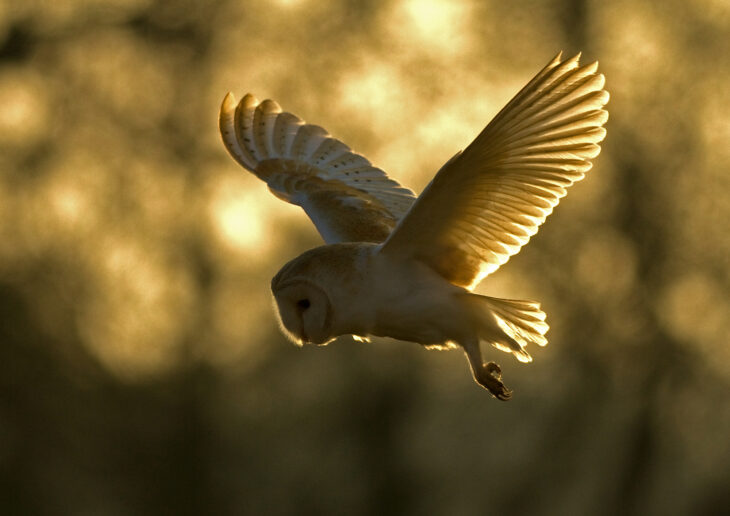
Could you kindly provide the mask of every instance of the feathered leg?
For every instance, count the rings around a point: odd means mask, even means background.
[[[479,342],[475,340],[463,345],[465,351],[470,365],[473,376],[476,382],[488,390],[499,400],[506,401],[511,398],[512,392],[501,382],[501,368],[494,362],[483,363]]]

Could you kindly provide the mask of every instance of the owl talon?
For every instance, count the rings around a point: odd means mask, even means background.
[[[490,375],[491,379],[481,384],[483,386],[491,392],[493,396],[500,400],[505,401],[511,399],[512,395],[512,391],[505,386],[500,380]]]
[[[484,365],[484,366],[487,371],[488,372],[497,379],[500,380],[502,379],[502,374],[501,367],[497,364],[493,362],[489,362]]]
[[[501,369],[497,364],[490,362],[483,365],[479,375],[476,378],[478,383],[485,388],[490,391],[491,394],[499,400],[506,401],[510,399],[512,395],[512,391],[505,386],[501,379]]]
[[[495,397],[500,400],[505,401],[509,400],[513,393],[503,384],[501,367],[497,364],[493,362],[483,362],[478,342],[471,342],[464,345],[464,347],[471,369],[474,378],[477,383],[486,389]]]
[[[500,392],[496,393],[493,391],[491,391],[494,396],[498,399],[502,401],[506,401],[510,400],[512,396],[512,392],[511,390],[507,388],[502,384],[501,387],[502,390]]]

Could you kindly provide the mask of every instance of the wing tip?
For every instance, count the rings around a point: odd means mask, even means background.
[[[239,141],[236,127],[241,108],[246,109],[251,109],[247,106],[255,105],[258,103],[255,97],[249,93],[238,103],[232,92],[228,92],[222,101],[219,113],[219,130],[224,146],[234,160],[247,169],[253,171],[257,162],[250,155],[247,149]]]
[[[247,109],[257,106],[259,103],[258,99],[254,95],[250,93],[246,93],[240,102],[241,106]]]
[[[548,67],[552,67],[557,65],[574,61],[578,62],[582,55],[582,51],[580,51],[576,54],[569,58],[563,60],[564,51],[560,50],[552,59],[548,64]]]
[[[271,99],[266,99],[256,107],[266,113],[280,113],[282,110],[278,103]]]
[[[221,104],[219,114],[219,119],[221,122],[228,116],[232,116],[233,112],[235,111],[236,103],[235,97],[232,92],[228,91],[226,94]]]
[[[231,134],[235,134],[234,121],[234,114],[236,106],[235,96],[229,91],[225,96],[221,104],[219,114],[219,129],[227,148],[228,148],[227,138]]]

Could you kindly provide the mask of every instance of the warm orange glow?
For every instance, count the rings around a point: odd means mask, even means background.
[[[468,24],[470,12],[469,2],[461,1],[435,0],[404,0],[395,4],[386,23],[386,27],[390,35],[410,52],[435,52],[450,56],[467,48],[470,43],[471,34]]]
[[[396,67],[384,61],[368,59],[341,78],[339,102],[352,118],[376,126],[393,120],[396,113],[403,109],[403,104],[407,100],[404,94],[402,80]]]
[[[270,195],[264,185],[253,183],[241,173],[234,176],[223,176],[213,184],[208,209],[211,223],[220,242],[233,251],[257,259],[263,259],[272,248],[271,230],[269,222],[271,216],[269,211],[278,204],[269,199]]]
[[[275,0],[275,3],[284,8],[298,8],[302,6],[302,5],[306,3],[306,0]]]
[[[236,196],[234,192],[227,191],[219,193],[211,209],[216,228],[221,238],[228,244],[241,251],[247,251],[252,254],[264,252],[267,241],[264,222],[260,207],[255,203],[250,195]]]
[[[41,90],[42,79],[28,73],[11,73],[0,71],[0,121],[0,143],[7,143],[24,146],[35,142],[47,130],[48,116],[46,104],[46,96]]]
[[[52,192],[51,205],[60,219],[72,225],[78,222],[84,211],[84,201],[80,193],[72,188],[65,188],[61,187]]]

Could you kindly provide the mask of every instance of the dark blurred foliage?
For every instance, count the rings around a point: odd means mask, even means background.
[[[730,300],[730,200],[730,65],[730,6],[722,0],[648,2],[567,0],[540,2],[401,2],[150,0],[7,0],[0,3],[0,502],[3,514],[719,514],[730,510]],[[600,61],[612,96],[607,140],[593,170],[572,191],[528,246],[480,287],[480,293],[541,300],[551,325],[550,344],[525,366],[494,350],[515,399],[500,404],[472,382],[462,354],[428,352],[413,344],[385,340],[363,345],[344,338],[324,349],[296,349],[279,334],[271,308],[269,280],[282,263],[320,241],[303,214],[271,197],[264,186],[228,158],[217,136],[217,107],[227,90],[275,98],[288,110],[324,127],[417,191],[449,156],[468,142],[508,99],[561,48]]]

